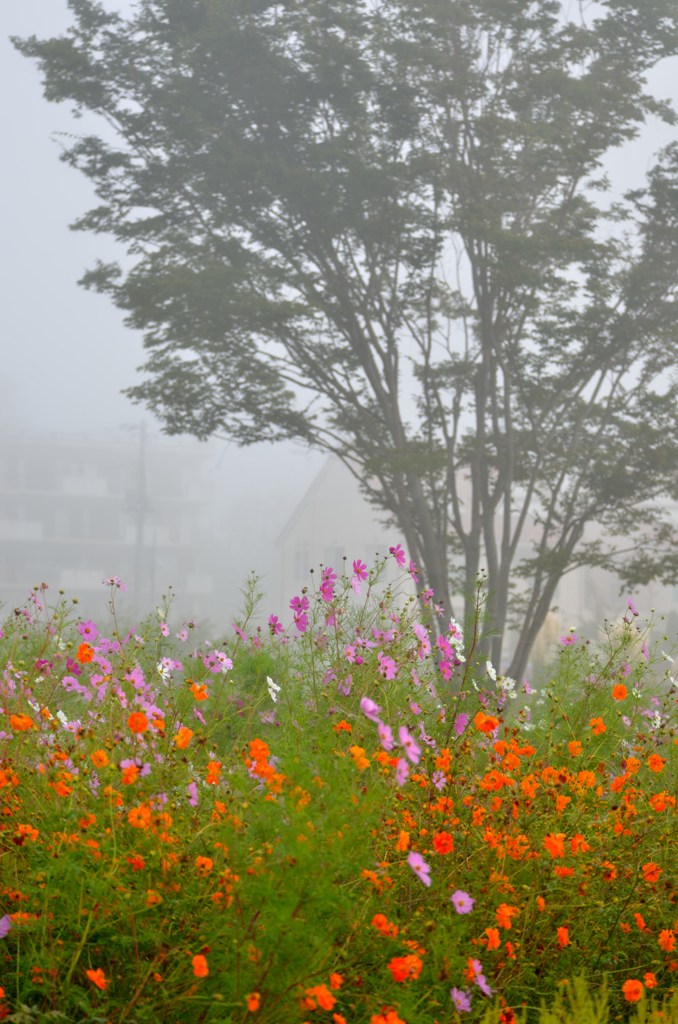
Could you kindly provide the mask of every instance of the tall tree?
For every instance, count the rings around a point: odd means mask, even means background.
[[[606,201],[602,157],[634,136],[650,113],[674,124],[673,110],[644,91],[646,71],[678,50],[678,9],[675,0],[606,0],[589,17],[557,0],[142,0],[127,20],[91,0],[69,0],[75,23],[64,38],[14,40],[20,51],[40,63],[47,98],[102,117],[106,130],[78,138],[61,157],[91,178],[101,202],[73,227],[111,234],[127,247],[133,266],[99,264],[82,279],[85,286],[107,292],[146,338],[146,378],[128,393],[154,410],[170,432],[228,436],[242,444],[293,437],[342,457],[373,502],[396,520],[428,583],[445,603],[486,566],[497,663],[512,608],[519,635],[509,674],[520,676],[563,573],[583,564],[604,565],[633,580],[668,570],[657,554],[672,532],[660,500],[676,491],[676,294],[678,259],[678,149],[670,146],[650,175],[647,188],[615,206]],[[615,538],[631,537],[635,557],[585,533],[591,522]]]

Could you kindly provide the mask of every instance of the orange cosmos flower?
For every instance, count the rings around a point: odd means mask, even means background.
[[[209,874],[213,867],[213,860],[210,858],[202,856],[198,856],[195,860],[195,864],[197,872],[202,875],[205,876]]]
[[[657,980],[653,972],[648,972],[644,974],[644,980],[645,986],[650,989],[657,986]]]
[[[128,814],[128,821],[131,826],[138,828],[145,829],[149,827],[151,819],[151,810],[147,805],[141,804],[143,805],[131,809]]]
[[[612,696],[614,700],[620,701],[626,699],[628,692],[627,687],[623,684],[619,683],[614,686],[612,690]]]
[[[149,724],[146,715],[142,712],[132,712],[128,719],[128,725],[131,731],[138,734],[143,733],[147,730]]]
[[[602,866],[605,870],[603,876],[604,880],[609,881],[615,880],[617,876],[617,870],[615,866],[611,862],[607,861],[603,861]]]
[[[31,729],[34,723],[28,715],[22,714],[20,715],[10,715],[10,721],[11,727],[16,731],[26,731]]]
[[[395,1010],[385,1008],[383,1013],[378,1015],[372,1015],[370,1022],[370,1024],[405,1024],[405,1022],[400,1018]]]
[[[657,754],[651,754],[646,763],[650,770],[656,773],[661,773],[666,763],[666,761]]]
[[[545,905],[545,900],[542,896],[538,896],[537,899],[537,904],[539,911],[543,911],[545,909],[546,903]]]
[[[582,742],[575,740],[568,742],[568,748],[572,756],[575,757],[580,755],[582,751]]]
[[[590,850],[590,845],[585,840],[582,834],[577,833],[570,841],[571,848],[573,853],[584,853]]]
[[[548,850],[553,860],[558,857],[565,858],[565,853],[564,845],[565,839],[565,833],[551,833],[544,838],[544,847]]]
[[[98,968],[99,969],[88,969],[86,972],[88,979],[97,987],[101,990],[105,990],[108,983],[102,969]]]
[[[319,985],[306,990],[306,995],[316,1000],[322,1009],[327,1010],[332,1010],[337,1001],[325,985]]]
[[[134,765],[130,765],[123,770],[122,781],[123,785],[129,785],[135,782],[139,773],[139,768]]]
[[[453,837],[448,833],[444,832],[440,832],[433,837],[432,844],[437,853],[442,854],[447,854],[454,850],[454,844]]]
[[[349,748],[349,750],[359,771],[362,771],[370,765],[369,759],[365,755],[365,749],[355,745]]]
[[[567,927],[557,927],[557,940],[562,949],[563,948],[570,944],[569,935],[569,931]]]
[[[593,732],[596,736],[606,731],[606,726],[601,717],[593,718],[589,721]]]
[[[217,761],[209,761],[207,768],[207,773],[206,780],[207,784],[216,785],[219,781],[219,776],[222,765],[222,763]]]
[[[622,987],[623,994],[626,1000],[630,1002],[635,1002],[641,1000],[643,993],[643,985],[640,981],[628,979]]]
[[[643,866],[642,869],[643,878],[646,882],[655,883],[659,880],[662,870],[659,865],[653,862],[649,862]]]
[[[670,952],[674,950],[676,943],[676,939],[674,931],[665,929],[660,932],[658,939],[658,943],[661,949],[666,952]]]
[[[343,983],[343,976],[337,973],[332,973],[330,976],[330,987],[332,990],[336,990],[340,989]]]
[[[474,723],[477,730],[489,734],[495,730],[499,724],[499,719],[487,715],[483,712],[479,710],[474,719]]]
[[[174,741],[178,749],[186,749],[188,746],[193,735],[193,731],[186,727],[182,727],[178,731]]]
[[[496,911],[497,924],[501,927],[508,929],[512,928],[511,919],[519,914],[519,908],[502,903],[499,906]]]
[[[346,1019],[341,1015],[337,1013],[333,1013],[332,1019],[334,1024],[347,1024]]]
[[[421,971],[423,964],[421,958],[414,954],[410,954],[405,956],[392,958],[388,965],[390,971],[395,982],[404,982],[407,978],[417,979]]]
[[[246,995],[247,1008],[249,1012],[254,1012],[258,1011],[260,1005],[260,1001],[261,997],[259,992],[254,992]]]
[[[565,878],[566,877],[572,877],[574,874],[574,869],[564,866],[556,866],[554,870],[557,877]]]
[[[398,927],[393,923],[389,922],[385,915],[378,913],[372,918],[372,924],[383,936],[396,938],[398,934]]]
[[[192,960],[193,972],[195,977],[202,978],[208,976],[209,970],[207,961],[204,955],[198,954],[193,957]]]
[[[147,890],[146,901],[146,905],[150,907],[158,905],[163,902],[163,898],[157,891],[153,890]]]
[[[498,929],[493,927],[489,927],[484,930],[488,938],[486,947],[488,951],[499,948],[500,944],[500,934]]]
[[[204,684],[198,685],[194,683],[190,688],[193,694],[196,701],[201,701],[207,699],[209,695],[207,688]]]
[[[338,736],[341,731],[347,732],[348,734],[352,733],[352,725],[343,719],[333,726],[333,730]]]
[[[93,648],[87,643],[83,642],[78,648],[76,656],[77,660],[82,664],[90,663],[93,659]]]
[[[95,751],[91,754],[91,759],[93,763],[96,767],[106,767],[109,763],[109,758],[104,750],[99,749]]]
[[[409,846],[410,837],[409,833],[405,831],[401,831],[398,839],[396,845],[396,850],[400,852],[407,850]]]
[[[644,920],[641,914],[636,912],[634,916],[636,923],[640,931],[644,931],[646,927]]]
[[[143,858],[137,855],[128,855],[126,859],[128,863],[131,867],[134,873],[140,870],[143,870],[145,866],[145,862]]]

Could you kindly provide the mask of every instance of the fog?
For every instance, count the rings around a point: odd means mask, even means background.
[[[180,478],[185,464],[194,466],[204,502],[193,528],[202,554],[188,576],[212,577],[211,597],[185,602],[181,612],[191,615],[195,609],[211,620],[229,618],[236,612],[242,579],[251,569],[264,576],[270,610],[277,610],[297,578],[284,579],[284,553],[276,542],[326,462],[323,456],[290,444],[253,446],[244,450],[217,440],[204,447],[189,440],[162,440],[150,414],[132,405],[120,390],[136,382],[143,354],[140,336],[123,325],[122,316],[105,297],[84,291],[75,282],[98,259],[121,259],[121,250],[107,238],[68,231],[68,225],[92,205],[93,192],[82,175],[61,163],[54,133],[80,133],[84,122],[73,120],[67,107],[45,102],[37,69],[11,47],[9,35],[46,37],[65,31],[71,20],[64,0],[6,0],[0,8],[0,84],[6,98],[1,126],[5,156],[0,169],[2,189],[3,374],[0,383],[0,430],[3,440],[5,506],[0,509],[0,547],[15,548],[18,519],[30,524],[39,520],[25,502],[8,506],[12,459],[22,443],[31,442],[35,465],[60,451],[66,460],[62,474],[40,499],[35,485],[35,503],[55,504],[54,494],[87,497],[87,488],[109,488],[114,484],[77,484],[72,494],[63,480],[84,479],[97,461],[92,453],[98,444],[103,452],[118,451],[128,471],[115,528],[118,545],[135,546],[128,528],[136,522],[134,508],[140,424],[145,423],[149,488],[156,506],[144,522],[149,549],[159,542],[162,473]],[[605,168],[613,183],[613,196],[640,185],[656,151],[677,135],[675,130],[655,120],[645,126],[639,139],[610,155]],[[348,550],[348,541],[335,532],[298,548],[304,558],[321,559],[333,550],[336,557],[372,557],[372,550]],[[12,578],[0,579],[3,601],[20,601],[39,569],[31,563],[18,563],[13,549]],[[658,96],[677,99],[676,61],[666,62],[650,75],[649,85]],[[158,556],[153,578],[141,587],[137,603],[153,606],[172,575]],[[88,579],[71,555],[69,564],[53,565],[52,587],[70,583],[72,593]],[[385,536],[366,509],[354,514],[365,521],[350,543],[383,544]],[[108,574],[118,574],[120,551],[111,547],[107,564],[103,552],[95,564]],[[80,596],[85,603],[100,605],[103,597],[88,582]],[[76,542],[78,530],[72,517],[63,535]],[[65,450],[82,454],[69,472]],[[83,544],[98,541],[82,532]],[[120,3],[112,5],[124,11],[133,5]],[[0,568],[7,578],[7,556]]]

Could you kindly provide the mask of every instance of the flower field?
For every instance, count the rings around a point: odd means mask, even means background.
[[[106,623],[81,620],[75,603],[50,604],[44,584],[4,623],[0,645],[0,1018],[16,1021],[166,1022],[170,1024],[449,1024],[453,1022],[678,1021],[678,908],[676,788],[676,692],[668,646],[655,648],[632,603],[598,645],[564,635],[550,677],[537,687],[502,678],[482,654],[482,586],[474,621],[463,630],[425,592],[417,601],[357,560],[346,574],[323,567],[316,587],[291,598],[288,624],[276,615],[255,627],[253,591],[242,622],[209,639],[195,622],[172,625],[170,607],[132,630],[121,627],[121,581],[110,578],[111,616]],[[407,579],[417,571],[396,547],[391,553]]]

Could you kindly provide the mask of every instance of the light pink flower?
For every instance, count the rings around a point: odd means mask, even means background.
[[[431,885],[430,868],[426,863],[421,855],[415,851],[410,851],[407,858],[408,864],[423,884],[428,887]]]
[[[400,726],[398,734],[399,740],[405,751],[406,755],[413,764],[418,764],[421,756],[421,749],[414,738],[410,733],[406,726]]]
[[[360,703],[360,707],[366,717],[370,720],[379,725],[380,721],[378,716],[381,709],[376,703],[366,696],[363,696]]]
[[[388,725],[380,721],[378,724],[378,733],[382,747],[387,751],[393,750],[394,745],[394,740],[392,730]]]

